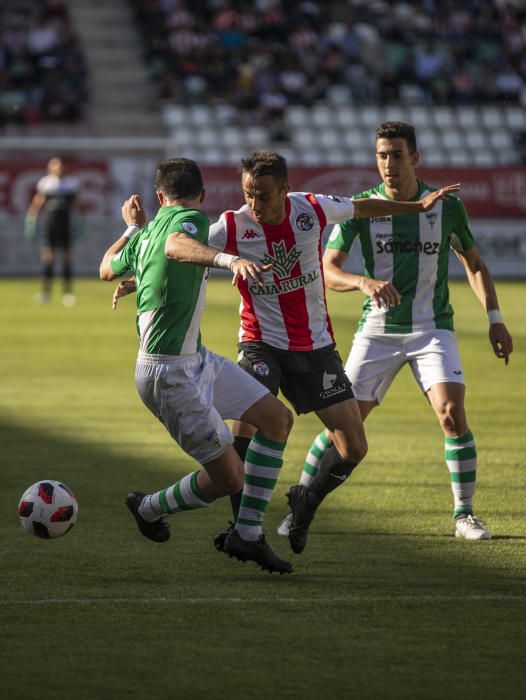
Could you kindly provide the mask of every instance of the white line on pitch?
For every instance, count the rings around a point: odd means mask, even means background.
[[[210,597],[152,598],[56,598],[17,600],[0,600],[1,606],[16,605],[20,606],[73,604],[86,605],[123,604],[158,604],[181,605],[211,604],[216,603],[237,605],[242,604],[270,604],[275,603],[308,605],[342,603],[411,602],[417,603],[486,601],[497,602],[526,602],[526,595],[487,594],[485,595],[403,595],[381,596],[361,596],[357,595],[322,598],[275,597],[257,598]]]

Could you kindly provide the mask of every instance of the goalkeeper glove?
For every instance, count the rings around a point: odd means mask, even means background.
[[[35,238],[37,231],[37,219],[34,217],[26,217],[24,224],[24,231],[26,238],[31,240]]]

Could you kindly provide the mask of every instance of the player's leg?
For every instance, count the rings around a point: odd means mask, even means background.
[[[476,486],[477,453],[473,435],[469,428],[465,410],[465,388],[456,337],[452,331],[443,330],[433,332],[428,340],[424,337],[418,340],[419,347],[415,348],[414,357],[410,360],[413,373],[427,397],[436,415],[444,435],[445,460],[449,472],[454,504],[455,531],[457,535],[471,539],[488,539],[492,536],[483,526],[482,522],[473,515],[473,498]]]
[[[474,437],[468,426],[464,405],[465,388],[463,384],[446,382],[433,385],[428,391],[427,395],[438,419],[444,434],[444,454],[449,473],[454,504],[455,532],[456,536],[468,539],[490,539],[491,535],[485,527],[483,522],[473,515],[473,499],[476,487],[477,453]]]
[[[310,485],[319,472],[321,462],[326,452],[333,444],[332,433],[326,428],[316,436],[307,453],[299,483],[307,487]],[[363,423],[372,410],[378,405],[377,401],[364,401],[358,400],[358,405]]]
[[[41,274],[41,292],[38,298],[40,303],[46,303],[50,300],[53,279],[54,263],[54,252],[52,246],[48,243],[42,247],[41,256],[42,273]]]
[[[63,294],[62,301],[65,306],[73,306],[75,303],[75,298],[73,292],[73,281],[72,258],[72,251],[69,242],[66,242],[62,248],[62,265],[63,287]]]
[[[288,500],[292,515],[289,531],[289,541],[294,552],[301,553],[306,545],[309,528],[318,508],[328,494],[344,483],[367,453],[367,442],[357,402],[354,398],[342,402],[317,411],[317,414],[332,435],[333,445],[327,449],[321,460],[319,471],[308,487],[302,485],[292,486],[288,493]]]
[[[293,421],[291,412],[261,383],[228,360],[221,358],[214,385],[214,405],[223,418],[231,418],[256,429],[246,451],[244,465],[244,480],[239,509],[235,523],[231,528],[217,535],[214,541],[216,548],[242,560],[253,559],[265,569],[284,573],[292,570],[290,564],[278,558],[266,543],[262,529],[263,520],[283,463],[283,453]]]
[[[327,451],[333,444],[332,433],[327,429],[323,429],[315,438],[306,455],[299,483],[307,488],[311,484],[319,472],[322,460]],[[360,401],[359,399],[358,404],[361,416],[363,422],[372,410],[378,405],[377,401]],[[277,533],[281,536],[288,537],[292,520],[292,514],[288,513],[280,523],[277,529]]]
[[[393,348],[391,341],[386,342],[384,337],[376,338],[357,333],[345,369],[344,380],[353,385],[349,396],[343,397],[339,394],[334,394],[334,389],[343,386],[339,357],[328,359],[333,367],[322,366],[323,383],[327,384],[327,376],[331,377],[332,390],[320,392],[320,396],[327,396],[329,404],[328,408],[322,406],[315,410],[327,429],[326,435],[331,437],[332,445],[327,445],[320,456],[315,475],[310,475],[307,486],[292,487],[288,499],[296,502],[291,509],[303,507],[304,517],[298,513],[296,519],[296,531],[289,538],[294,551],[301,551],[305,544],[308,527],[317,508],[316,499],[320,502],[332,490],[345,481],[366,453],[367,443],[362,421],[381,400],[404,361]],[[284,533],[292,523],[292,519],[287,517],[288,523],[283,520],[278,529]],[[339,398],[352,398],[354,394],[358,400],[338,402]]]
[[[147,495],[136,491],[129,494],[125,502],[136,520],[142,534],[155,541],[166,541],[170,534],[163,517],[179,512],[208,507],[218,498],[239,489],[243,480],[243,467],[235,451],[231,446],[233,439],[230,431],[212,404],[213,392],[213,379],[205,361],[200,354],[189,358],[168,361],[155,357],[139,358],[136,370],[136,387],[143,402],[164,425],[172,437],[183,450],[204,467],[199,470],[193,471],[166,488]]]
[[[280,381],[280,367],[276,359],[272,354],[271,349],[256,343],[245,343],[240,346],[238,363],[241,368],[265,387],[277,397]],[[258,428],[247,421],[233,421],[232,430],[234,437],[234,448],[244,463],[250,443]],[[242,490],[230,496],[234,523],[237,519],[241,504]],[[213,541],[218,550],[222,551],[224,540],[233,526],[233,523],[228,528],[219,533]]]
[[[266,387],[247,372],[224,359],[221,369],[216,378],[214,391],[215,395],[214,404],[223,417],[237,419],[236,427],[250,443],[244,451],[245,461],[245,481],[239,512],[236,518],[236,528],[244,538],[254,540],[260,537],[262,521],[282,464],[285,445],[293,423],[292,414]]]

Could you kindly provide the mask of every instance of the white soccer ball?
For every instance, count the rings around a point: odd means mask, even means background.
[[[64,483],[54,480],[42,480],[30,486],[21,497],[18,507],[18,513],[22,526],[32,535],[46,539],[58,538],[69,532],[78,519],[78,505],[75,495]]]

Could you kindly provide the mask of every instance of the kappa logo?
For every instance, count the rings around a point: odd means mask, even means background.
[[[261,236],[261,234],[257,232],[252,229],[247,229],[241,238],[243,239],[241,240],[249,240],[262,237]]]
[[[436,223],[438,218],[438,214],[434,212],[430,213],[426,213],[425,215],[428,222],[431,228],[432,229],[433,229]]]
[[[214,431],[208,436],[207,441],[219,447],[221,446],[221,440],[219,434],[215,431]]]
[[[263,265],[272,264],[272,272],[276,273],[280,279],[289,277],[292,269],[302,254],[294,245],[287,253],[285,242],[283,240],[278,243],[272,243],[272,247],[273,255],[266,253],[261,261]]]
[[[337,374],[330,374],[326,372],[325,371],[322,382],[324,391],[325,390],[327,390],[333,387],[335,382],[337,378]]]
[[[296,224],[298,228],[302,231],[307,231],[312,229],[314,225],[314,219],[310,214],[306,213],[302,213],[297,216],[296,220]]]

